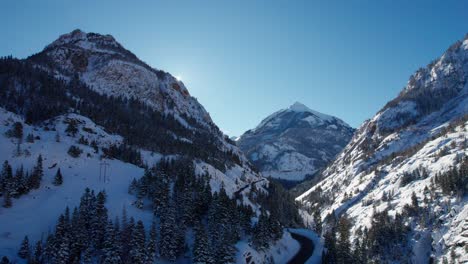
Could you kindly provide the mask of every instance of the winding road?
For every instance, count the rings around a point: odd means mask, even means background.
[[[300,246],[300,249],[292,259],[288,261],[288,264],[302,264],[306,262],[312,255],[313,254],[314,246],[313,241],[308,238],[304,236],[295,233],[291,233],[292,238],[299,242]]]

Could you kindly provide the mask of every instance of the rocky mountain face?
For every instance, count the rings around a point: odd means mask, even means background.
[[[255,128],[244,133],[237,141],[238,145],[252,163],[266,176],[293,181],[300,181],[322,169],[338,154],[351,139],[354,129],[340,119],[314,111],[297,101],[288,108],[279,111],[267,117]]]
[[[411,76],[407,85],[397,97],[388,103],[372,118],[364,122],[358,129],[351,141],[333,163],[326,168],[319,183],[297,198],[304,206],[303,216],[316,228],[324,220],[323,232],[331,242],[334,236],[327,232],[336,227],[337,218],[350,220],[338,222],[349,228],[351,240],[353,244],[368,243],[375,246],[362,249],[357,257],[382,261],[405,261],[410,259],[415,263],[428,263],[430,259],[441,262],[445,259],[462,263],[467,261],[468,230],[466,226],[468,211],[467,137],[468,133],[468,37],[453,45],[440,57]],[[391,231],[390,225],[402,227],[398,231]],[[378,240],[379,236],[386,239]]]
[[[49,45],[41,52],[28,59],[42,66],[57,76],[69,79],[76,76],[96,92],[110,96],[134,98],[142,101],[159,111],[175,115],[178,119],[183,116],[196,119],[197,121],[206,125],[213,125],[210,117],[204,108],[191,96],[182,82],[166,72],[152,68],[137,58],[134,54],[127,50],[111,36],[92,33],[86,33],[80,30],[76,30],[70,33],[65,34]]]

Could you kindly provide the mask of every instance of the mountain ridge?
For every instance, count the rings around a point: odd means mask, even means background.
[[[467,244],[466,233],[458,234],[468,211],[466,175],[454,171],[466,171],[466,159],[468,154],[466,145],[468,118],[468,36],[451,46],[438,58],[411,76],[406,87],[401,91],[399,95],[382,107],[371,119],[367,120],[359,127],[351,140],[341,153],[320,175],[321,180],[313,187],[295,199],[303,204],[303,217],[312,225],[320,225],[323,220],[323,234],[332,241],[334,236],[330,232],[339,220],[350,221],[348,226],[352,243],[379,243],[380,248],[397,247],[399,252],[381,251],[370,248],[368,258],[383,261],[399,261],[410,259],[417,263],[425,263],[431,261],[458,260],[462,262],[467,261],[466,252],[461,245]],[[395,240],[377,241],[362,236],[363,232],[384,232],[389,227],[382,223],[383,219],[395,226],[401,225],[403,231],[396,234],[401,237]],[[457,177],[462,177],[461,182],[447,191],[439,181],[452,181],[450,170]]]

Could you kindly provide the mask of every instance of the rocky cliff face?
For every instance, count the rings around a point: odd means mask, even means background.
[[[192,118],[205,125],[209,126],[213,125],[210,117],[204,108],[191,96],[182,82],[166,72],[152,68],[137,58],[134,54],[127,50],[110,35],[102,35],[94,33],[86,33],[80,30],[76,30],[70,33],[61,36],[39,53],[28,58],[58,76],[67,79],[77,77],[99,93],[113,96],[137,99],[142,101],[162,112],[175,115],[181,122],[185,123],[187,118]]]

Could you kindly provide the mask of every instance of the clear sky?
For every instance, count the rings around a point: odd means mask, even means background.
[[[41,50],[60,35],[79,28],[87,32],[111,34],[124,46],[150,65],[181,77],[191,93],[204,105],[220,128],[230,135],[239,135],[246,130],[255,127],[265,116],[299,101],[317,111],[337,116],[355,127],[372,116],[389,100],[396,96],[414,71],[439,56],[454,42],[468,33],[468,1],[363,0],[285,1],[219,1],[177,1],[105,1],[77,0],[35,1],[3,0],[0,7],[0,55],[11,55],[22,58]]]

